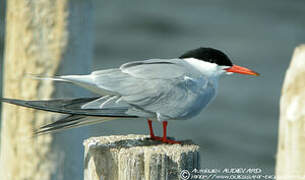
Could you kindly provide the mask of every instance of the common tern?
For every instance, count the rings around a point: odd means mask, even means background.
[[[187,52],[182,55],[178,58],[170,59],[152,59],[141,61],[136,61],[125,63],[118,68],[101,70],[95,71],[88,75],[69,75],[50,77],[35,76],[39,79],[47,79],[57,81],[69,82],[87,89],[99,95],[98,97],[69,99],[64,99],[37,101],[27,101],[14,99],[2,98],[1,101],[8,103],[31,108],[60,113],[69,115],[64,118],[42,127],[35,132],[39,134],[53,132],[64,129],[82,126],[120,118],[139,118],[148,120],[150,135],[150,139],[161,141],[165,143],[180,143],[167,137],[167,125],[169,120],[184,120],[192,118],[208,105],[214,98],[217,92],[219,76],[224,75],[229,75],[235,73],[258,76],[259,74],[249,69],[233,64],[226,54],[217,49],[201,47]],[[162,122],[163,126],[163,136],[159,137],[154,135],[152,124],[153,120]]]

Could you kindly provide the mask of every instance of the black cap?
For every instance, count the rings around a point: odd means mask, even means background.
[[[230,60],[227,55],[217,49],[200,47],[201,48],[199,48],[192,50],[189,51],[185,53],[181,56],[179,57],[180,59],[189,58],[194,58],[208,62],[212,63],[216,63],[217,65],[226,66],[233,66],[232,62]]]

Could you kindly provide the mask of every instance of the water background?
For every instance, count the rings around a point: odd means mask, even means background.
[[[117,67],[121,64],[129,61],[153,58],[174,58],[179,56],[187,50],[202,46],[220,49],[229,55],[235,64],[248,67],[261,73],[261,77],[255,77],[236,75],[221,79],[217,98],[210,106],[197,117],[187,121],[169,122],[169,135],[181,139],[191,139],[200,145],[202,168],[262,168],[265,174],[272,174],[274,170],[277,144],[277,137],[279,113],[279,100],[284,76],[294,48],[298,45],[305,42],[305,0],[279,0],[275,1],[267,0],[194,0],[188,1],[184,0],[124,1],[102,1],[94,1],[94,9],[96,25],[95,32],[94,70]],[[98,136],[114,134],[148,134],[148,129],[145,121],[137,120],[117,120],[119,121],[108,122],[91,127],[94,136]],[[161,134],[161,124],[154,124],[157,133]],[[0,23],[1,45],[3,41],[3,24]],[[81,131],[81,128],[71,131]],[[4,46],[0,46],[1,51]]]

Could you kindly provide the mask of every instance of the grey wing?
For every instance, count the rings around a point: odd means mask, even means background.
[[[165,80],[170,80],[181,77],[187,72],[185,67],[177,62],[183,62],[177,59],[169,60],[153,59],[151,60],[141,61],[137,61],[124,64],[118,69],[113,69],[96,71],[91,74],[94,82],[98,87],[122,96],[127,95],[143,93],[153,91],[151,88],[154,87],[163,86],[166,84],[163,84]],[[156,93],[155,92],[150,93]]]
[[[180,59],[172,59],[168,60],[156,59],[149,59],[151,60],[130,62],[122,65],[120,68],[121,71],[130,75],[138,78],[149,79],[170,79],[180,77],[185,74],[187,73],[187,67],[185,63]]]
[[[198,95],[198,87],[198,83],[195,83],[190,76],[188,67],[184,64],[184,62],[178,59],[166,60],[155,59],[151,60],[131,62],[123,65],[118,69],[98,71],[92,73],[96,85],[103,89],[114,92],[120,96],[120,100],[132,105],[135,108],[129,109],[129,114],[136,114],[133,109],[141,110],[153,113],[160,119],[169,119],[178,118],[185,115],[189,110],[191,105],[193,105]],[[203,84],[207,83],[207,81],[203,79]]]

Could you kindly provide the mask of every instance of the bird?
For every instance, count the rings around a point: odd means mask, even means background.
[[[244,67],[233,64],[227,55],[221,51],[217,49],[206,47],[200,47],[186,52],[177,58],[169,59],[151,59],[139,61],[133,61],[123,64],[118,68],[98,70],[86,75],[66,75],[49,77],[38,75],[34,76],[34,78],[45,80],[61,81],[74,84],[97,94],[97,97],[85,97],[70,99],[61,99],[29,101],[5,98],[0,99],[3,102],[35,109],[66,114],[63,118],[39,128],[34,134],[51,133],[65,129],[78,127],[102,122],[117,119],[131,118],[147,120],[151,140],[159,141],[170,144],[175,144],[180,142],[167,137],[167,129],[168,121],[185,120],[189,119],[199,114],[215,97],[217,93],[219,78],[224,75],[230,75],[235,73],[247,75],[259,76],[259,73]],[[153,120],[162,123],[163,127],[163,136],[155,136],[152,124]]]

